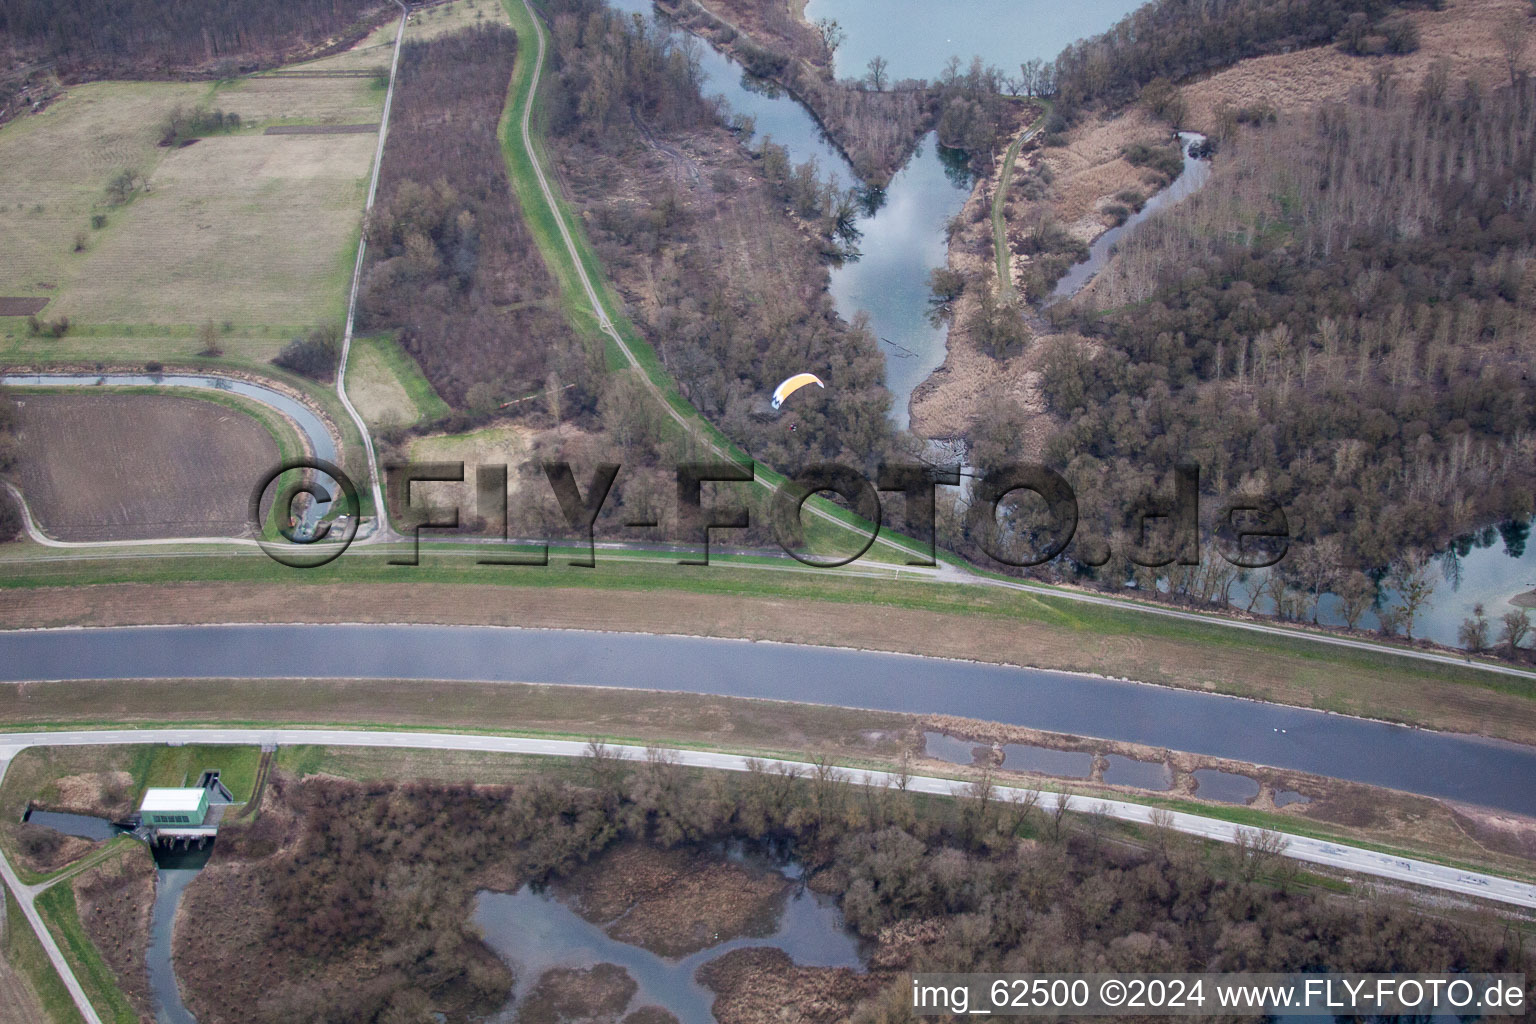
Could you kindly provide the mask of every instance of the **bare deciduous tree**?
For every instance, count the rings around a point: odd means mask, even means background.
[[[877,55],[868,62],[868,76],[871,86],[878,92],[884,91],[887,81],[888,63],[884,57]]]

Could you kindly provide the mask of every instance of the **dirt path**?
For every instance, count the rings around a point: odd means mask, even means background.
[[[1007,238],[1006,203],[1016,159],[1023,145],[1039,134],[1049,113],[1049,109],[1015,139],[1006,152],[997,188],[994,193],[991,213],[998,278],[1002,296],[1006,300],[1012,300],[1017,295],[1013,280],[1011,252]]]

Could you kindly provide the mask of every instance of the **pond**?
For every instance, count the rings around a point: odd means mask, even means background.
[[[1035,57],[1048,62],[1075,40],[1101,32],[1142,4],[1142,0],[1077,0],[1073,4],[1043,0],[890,0],[808,0],[804,17],[813,23],[823,19],[835,19],[846,35],[834,58],[838,77],[864,78],[870,60],[879,55],[887,60],[890,79],[938,79],[948,58],[957,56],[965,69],[974,55],[1010,75],[1017,76],[1020,64]]]
[[[1488,527],[1459,539],[1435,556],[1429,575],[1435,589],[1419,611],[1413,625],[1413,636],[1456,648],[1463,646],[1457,633],[1462,623],[1473,615],[1476,605],[1482,605],[1489,624],[1489,642],[1498,642],[1501,616],[1519,609],[1510,600],[1536,587],[1536,545],[1529,544],[1531,522],[1512,522]],[[1345,626],[1342,601],[1334,593],[1326,593],[1318,603],[1317,618],[1322,626]],[[1366,611],[1357,624],[1362,630],[1380,629],[1379,610],[1400,606],[1399,594],[1384,586],[1377,607]],[[1254,588],[1263,588],[1267,573],[1257,570],[1233,588],[1231,603],[1244,609]],[[1273,603],[1266,594],[1254,605],[1256,611],[1273,612]]]
[[[1197,784],[1196,795],[1203,799],[1236,804],[1246,804],[1257,796],[1260,790],[1260,784],[1255,780],[1246,776],[1214,769],[1199,769],[1192,773]]]
[[[1002,746],[1004,756],[1003,767],[1008,770],[1030,772],[1069,778],[1087,778],[1092,771],[1093,753],[1084,751],[1065,751],[1025,744],[1013,743]]]
[[[955,764],[970,765],[975,762],[975,751],[979,748],[985,749],[990,745],[980,742],[953,737],[945,733],[934,731],[925,731],[923,752],[929,757]]]
[[[830,289],[839,316],[851,322],[861,310],[869,314],[869,324],[887,361],[887,386],[894,398],[890,416],[898,430],[908,427],[911,392],[943,362],[947,349],[947,327],[930,322],[929,273],[947,262],[946,224],[962,209],[973,184],[962,155],[941,148],[931,132],[883,190],[873,194],[858,222],[860,258],[832,267]],[[976,53],[1008,70],[1031,58],[1052,59],[1067,41],[1101,31],[1138,4],[1137,0],[1095,0],[1075,6],[1001,0],[974,0],[943,5],[945,22],[966,22],[964,59]],[[821,172],[846,189],[859,184],[848,165],[807,110],[786,93],[746,76],[741,66],[707,45],[700,52],[704,94],[723,95],[730,110],[754,118],[757,141],[767,136],[787,148],[794,164],[814,158]],[[914,13],[937,6],[923,0],[901,0],[893,18],[886,1],[857,0],[827,14],[812,12],[811,17],[836,16],[848,34],[847,53],[878,45],[887,24],[906,25],[899,63],[894,50],[886,55],[897,66],[928,69],[916,75],[936,79],[948,54],[946,38]],[[614,8],[646,18],[652,25],[668,25],[648,0],[609,0]],[[1039,32],[1042,17],[1056,26]]]
[[[841,914],[832,900],[800,886],[792,887],[773,919],[759,922],[758,935],[727,940],[680,959],[669,959],[610,937],[599,924],[587,921],[560,900],[526,886],[515,893],[482,892],[477,896],[473,919],[489,946],[513,967],[516,981],[512,999],[496,1020],[515,1021],[518,1007],[540,975],[553,968],[586,968],[605,963],[622,967],[639,987],[626,1010],[655,1005],[672,1013],[681,1024],[713,1024],[713,994],[693,976],[700,966],[735,949],[769,946],[783,950],[799,966],[862,968],[864,962],[856,938],[843,925]]]
[[[1166,791],[1172,787],[1172,773],[1166,763],[1143,761],[1116,754],[1107,754],[1108,764],[1102,778],[1107,784],[1128,786],[1152,791]]]
[[[37,810],[30,810],[23,818],[23,823],[50,828],[63,834],[95,841],[104,841],[112,838],[121,831],[105,818],[87,815]]]

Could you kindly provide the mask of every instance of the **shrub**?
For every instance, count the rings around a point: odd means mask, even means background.
[[[212,320],[206,322],[198,329],[198,338],[202,346],[200,355],[206,357],[217,357],[222,355],[223,351],[219,342],[218,331]]]
[[[109,183],[106,190],[109,201],[116,205],[121,205],[127,202],[141,186],[143,182],[141,175],[137,171],[129,169],[119,172]]]
[[[99,230],[104,228],[107,224],[108,220],[105,214],[94,214],[91,219],[92,228]]]
[[[305,338],[296,338],[289,342],[272,361],[278,366],[322,382],[330,382],[334,377],[339,351],[339,338],[335,328],[317,328]]]
[[[34,315],[30,315],[27,320],[29,333],[35,336],[45,336],[55,338],[63,337],[68,331],[70,327],[70,319],[65,315],[51,321],[41,319]]]
[[[1178,176],[1183,171],[1183,159],[1179,145],[1150,146],[1140,142],[1126,147],[1121,153],[1128,162],[1137,167],[1147,167],[1170,179]]]
[[[1418,29],[1414,22],[1404,15],[1386,20],[1382,26],[1386,49],[1391,54],[1405,54],[1415,52],[1419,47],[1420,41]]]
[[[8,488],[0,488],[0,543],[8,542],[18,539],[22,533],[23,525],[20,510],[13,495]]]

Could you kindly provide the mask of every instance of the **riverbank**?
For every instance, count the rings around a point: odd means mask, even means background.
[[[1134,147],[1167,149],[1169,132],[1136,108],[1107,118],[1090,118],[1068,130],[1061,146],[1043,147],[1036,141],[1024,143],[1012,166],[1006,193],[1000,193],[1005,163],[976,183],[949,241],[947,266],[967,279],[967,289],[954,303],[945,362],[912,394],[912,431],[920,437],[949,439],[974,438],[978,420],[996,420],[1003,407],[1017,432],[1017,450],[1025,459],[1038,459],[1054,424],[1040,390],[1041,360],[1051,338],[1091,352],[1092,343],[1078,335],[1059,335],[1033,309],[1046,299],[1059,274],[1086,253],[1087,246],[1170,182],[1168,175],[1131,162],[1125,154]],[[998,356],[978,345],[974,325],[980,304],[1011,291],[1019,297],[1029,336],[1018,354]],[[999,275],[1006,264],[1009,276],[1005,281]],[[993,212],[1000,212],[1001,225],[994,223]]]
[[[683,28],[695,34],[757,76],[780,86],[809,112],[861,181],[871,188],[883,188],[910,157],[922,138],[935,125],[934,91],[922,82],[881,83],[871,88],[861,81],[836,79],[830,54],[820,32],[804,20],[803,7],[793,12],[779,0],[662,0],[656,5]]]
[[[557,739],[599,738],[614,744],[679,746],[801,761],[825,757],[850,768],[900,771],[970,781],[990,776],[995,782],[1070,789],[1081,794],[1167,806],[1220,819],[1399,851],[1406,856],[1471,864],[1514,877],[1536,876],[1535,823],[1520,816],[1297,772],[1138,744],[1079,737],[953,716],[904,714],[785,702],[591,687],[318,679],[305,681],[243,681],[235,691],[226,682],[193,680],[50,684],[20,688],[26,711],[0,714],[6,727],[89,727],[129,723],[215,726],[233,716],[242,726],[481,730],[489,723],[515,723],[519,734]],[[539,759],[486,753],[316,746],[284,748],[275,765],[293,771],[352,779],[397,778],[506,784],[528,778]],[[1111,757],[1170,767],[1169,789],[1143,788],[1097,778],[1072,777],[982,760],[956,763],[930,744],[924,734],[936,731],[981,748],[1014,743],[1094,759],[1096,767]],[[2,796],[8,814],[57,777],[96,778],[151,748],[98,746],[27,750],[16,759]],[[1246,805],[1209,798],[1191,784],[1212,770],[1259,780],[1260,793]],[[254,748],[202,747],[202,760],[227,764],[233,752],[255,755]],[[80,841],[79,849],[51,869],[61,870],[89,855],[96,846]],[[0,687],[0,709],[17,707],[17,687]],[[1306,799],[1277,804],[1278,793],[1298,794]],[[14,825],[2,833],[14,856]],[[113,721],[100,722],[102,708],[112,708]]]

